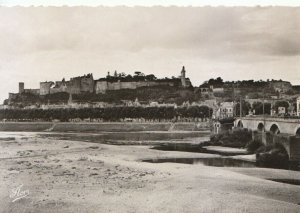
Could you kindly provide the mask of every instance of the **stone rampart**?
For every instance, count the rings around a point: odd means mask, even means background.
[[[117,82],[97,81],[95,85],[95,90],[96,94],[103,93],[104,93],[107,91],[111,91],[125,89],[136,89],[142,87],[162,86],[175,86],[174,82],[162,81],[163,82],[155,81],[142,81],[122,82],[118,81],[118,82]]]

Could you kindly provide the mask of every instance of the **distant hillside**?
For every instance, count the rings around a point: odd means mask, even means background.
[[[134,89],[136,90],[126,89],[113,91],[109,91],[105,94],[88,94],[84,96],[80,95],[74,95],[74,100],[83,101],[101,101],[111,103],[119,103],[123,100],[135,100],[137,97],[140,102],[146,102],[153,101],[157,102],[174,103],[181,104],[186,101],[195,101],[200,99],[200,94],[196,95],[195,96],[193,88],[187,89],[177,87],[163,86],[158,86],[154,87],[145,87]]]

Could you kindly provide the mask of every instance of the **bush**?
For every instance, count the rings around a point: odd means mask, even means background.
[[[242,148],[246,147],[247,144],[250,143],[252,137],[251,132],[248,131],[244,129],[240,129],[240,130],[231,131],[227,131],[223,133],[216,135],[212,135],[210,138],[211,145],[219,145],[227,147]]]
[[[262,167],[279,168],[288,168],[289,162],[289,158],[288,154],[285,149],[281,144],[276,143],[268,146],[262,146],[259,150],[258,148],[256,156],[257,164],[257,165]]]
[[[262,148],[266,148],[265,147],[261,142],[254,140],[255,141],[251,140],[247,145],[246,147],[248,152],[249,151],[251,153],[256,153],[257,151],[258,150]]]

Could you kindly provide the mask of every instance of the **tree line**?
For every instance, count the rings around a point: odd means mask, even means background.
[[[260,81],[251,80],[233,81],[222,81],[224,80],[220,77],[216,78],[217,79],[212,78],[200,85],[200,87],[207,87],[211,86],[218,87],[222,87],[225,85],[227,85],[227,87],[238,86],[239,88],[248,87],[257,87],[261,88],[262,87],[266,87],[269,83],[270,82],[282,82],[282,80],[276,80],[272,79],[272,80],[267,79],[267,81],[259,80]]]
[[[169,120],[181,118],[206,118],[211,117],[212,113],[212,109],[206,106],[191,106],[189,107],[180,107],[176,108],[172,107],[149,107],[145,108],[141,107],[121,107],[99,108],[82,108],[78,109],[74,108],[56,109],[4,109],[0,110],[0,120],[36,120],[51,121],[55,119],[62,121],[68,121],[71,119],[102,119],[105,121],[118,121],[122,119],[129,118],[134,119],[138,118],[149,119],[159,119]]]
[[[284,107],[286,112],[287,113],[288,113],[290,105],[287,101],[276,101],[274,105],[272,107],[271,103],[254,102],[251,109],[251,105],[250,103],[243,100],[242,103],[242,116],[244,116],[248,114],[250,110],[253,111],[254,115],[260,115],[265,114],[269,115],[271,114],[271,110],[274,110],[276,114],[277,112],[278,114],[278,108],[280,107]],[[240,103],[237,103],[235,107],[235,114],[236,116],[240,116]],[[293,106],[294,110],[296,109],[296,105],[294,103]]]

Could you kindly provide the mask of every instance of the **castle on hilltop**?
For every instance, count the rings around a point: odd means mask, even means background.
[[[154,75],[143,76],[145,75],[137,71],[135,77],[131,78],[127,76],[127,77],[118,76],[116,72],[115,72],[114,76],[110,76],[109,72],[107,76],[108,77],[101,79],[97,80],[95,83],[95,93],[97,94],[102,93],[102,94],[106,93],[106,91],[114,90],[129,89],[136,89],[141,87],[164,86],[176,86],[186,88],[186,87],[190,87],[192,85],[189,78],[186,78],[186,71],[184,65],[182,68],[181,75],[177,78],[167,79],[169,78],[161,79],[156,79]]]
[[[123,73],[118,74],[117,71],[112,77],[109,73],[105,78],[101,78],[95,81],[92,73],[82,76],[71,78],[68,82],[64,79],[55,82],[51,81],[40,82],[40,89],[25,89],[24,83],[22,82],[19,83],[19,93],[9,93],[9,100],[15,99],[18,95],[23,94],[30,94],[42,96],[63,92],[71,94],[82,94],[87,93],[104,94],[108,91],[127,89],[136,89],[141,87],[164,86],[174,86],[185,88],[192,86],[190,79],[186,77],[186,71],[184,65],[181,70],[181,74],[178,78],[172,77],[171,79],[167,78],[162,79],[158,79],[153,75],[145,75],[140,72],[135,72],[135,76],[127,75]]]

